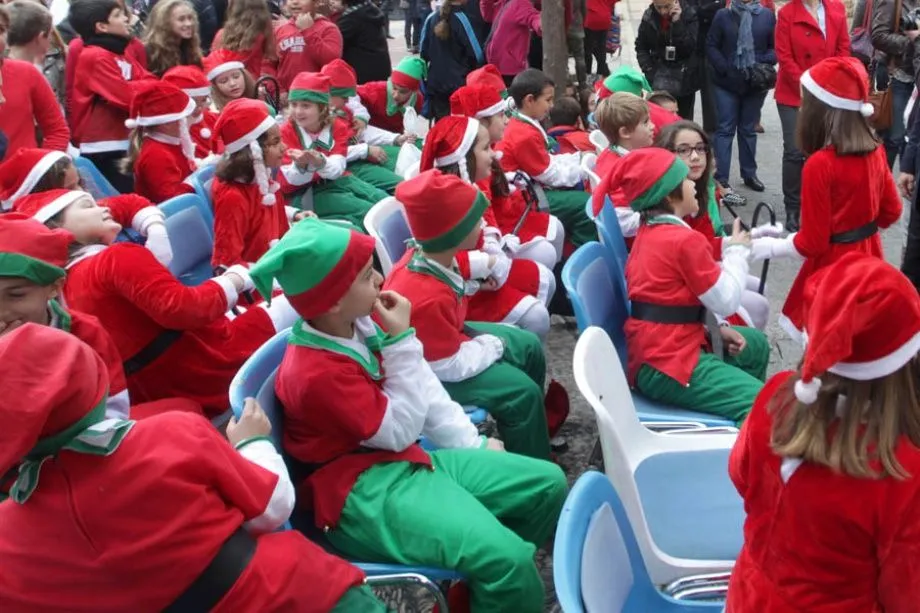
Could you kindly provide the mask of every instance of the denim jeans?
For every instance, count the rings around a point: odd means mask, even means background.
[[[757,136],[754,129],[760,115],[766,92],[757,92],[740,95],[717,86],[713,86],[718,114],[718,123],[714,138],[714,155],[716,159],[715,180],[724,183],[728,182],[730,174],[733,141],[737,132],[741,178],[754,178],[757,172],[756,155]]]
[[[903,120],[903,115],[913,90],[913,83],[905,82],[890,77],[888,84],[892,95],[892,125],[888,130],[880,132],[880,136],[883,138],[889,167],[892,168],[897,157],[903,150],[906,133],[906,127]]]
[[[796,147],[796,132],[798,108],[777,103],[777,108],[781,125],[783,142],[782,173],[782,184],[784,203],[787,213],[791,210],[798,211],[800,207],[801,189],[801,176],[805,158],[804,154]]]

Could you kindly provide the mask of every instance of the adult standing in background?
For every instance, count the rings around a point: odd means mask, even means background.
[[[617,0],[586,0],[586,12],[584,20],[584,38],[586,73],[591,74],[597,74],[605,78],[611,73],[607,62],[606,42],[608,33],[612,24],[612,17]],[[597,64],[597,72],[593,71],[593,59]]]
[[[696,92],[699,87],[699,66],[702,60],[698,50],[698,23],[695,9],[681,0],[653,0],[642,16],[635,42],[635,49],[639,65],[653,89],[666,91],[677,99],[679,109],[678,114],[685,119],[693,121]]]
[[[718,10],[726,7],[726,0],[698,0],[695,6],[697,13],[698,27],[697,46],[700,57],[700,69],[699,73],[700,97],[702,108],[702,125],[704,130],[711,138],[714,134],[717,127],[716,105],[714,87],[712,79],[712,68],[707,56],[706,46],[709,31],[713,20]]]
[[[845,8],[839,0],[792,0],[779,10],[775,34],[775,50],[778,62],[778,76],[774,95],[782,128],[783,143],[782,176],[783,195],[786,214],[786,228],[793,233],[799,229],[801,174],[805,159],[804,154],[798,149],[795,138],[798,110],[801,103],[800,79],[804,71],[827,57],[850,55],[850,39],[848,34]]]
[[[343,44],[342,59],[354,68],[359,84],[375,81],[386,81],[391,73],[391,63],[385,31],[386,18],[383,13],[372,0],[346,0],[344,10],[335,22],[342,34]]]

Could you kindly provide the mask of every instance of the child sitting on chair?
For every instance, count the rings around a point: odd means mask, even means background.
[[[365,83],[356,88],[362,103],[370,113],[370,125],[392,133],[401,134],[404,130],[403,114],[411,107],[416,113],[421,114],[424,100],[420,90],[422,81],[427,77],[427,62],[416,56],[407,56],[402,59],[393,70],[390,78],[385,81],[376,81]]]
[[[213,50],[203,61],[207,78],[211,85],[210,96],[217,112],[221,112],[230,101],[242,98],[256,99],[257,95],[255,80],[245,68],[241,55],[226,49],[221,48]]]
[[[164,73],[162,80],[179,88],[195,102],[195,108],[188,119],[190,134],[195,145],[195,157],[199,160],[205,160],[213,154],[222,153],[223,149],[221,143],[212,141],[212,137],[218,114],[208,108],[210,101],[210,85],[207,78],[201,69],[193,65],[180,65],[169,69]]]
[[[543,588],[532,556],[552,532],[565,496],[566,482],[561,470],[551,463],[502,452],[502,442],[481,437],[460,406],[450,398],[424,359],[422,346],[410,324],[412,307],[407,299],[392,291],[381,291],[382,277],[372,268],[375,239],[313,218],[297,224],[251,271],[257,287],[267,296],[276,281],[299,314],[274,386],[285,413],[284,450],[290,455],[294,481],[301,486],[301,498],[312,509],[315,523],[337,549],[354,558],[456,569],[469,581],[473,611],[500,611],[513,602],[515,610],[536,613],[543,610]],[[432,192],[431,199],[442,204],[462,187],[466,196],[475,189],[455,179],[453,192]],[[442,450],[426,453],[416,442],[423,435]]]
[[[589,134],[582,120],[582,107],[574,97],[563,97],[555,102],[548,115],[552,126],[548,131],[548,135],[556,140],[559,146],[559,153],[595,152],[595,146],[589,141]]]
[[[645,76],[634,67],[623,65],[601,82],[597,82],[596,86],[598,97],[598,102],[618,92],[630,93],[641,98],[646,98],[654,93]],[[648,108],[655,137],[663,127],[682,119],[679,115],[653,101],[648,101]]]
[[[765,378],[770,346],[764,334],[755,328],[722,326],[718,329],[727,350],[724,360],[707,350],[705,310],[726,318],[738,310],[747,278],[750,237],[740,230],[740,220],[736,220],[732,236],[724,241],[721,266],[714,258],[709,240],[686,224],[681,218],[697,213],[699,206],[686,164],[670,152],[656,147],[636,150],[622,160],[611,178],[620,187],[634,211],[641,213],[641,225],[625,268],[631,314],[625,325],[628,354],[628,380],[646,396],[657,401],[715,415],[741,423],[750,410]]]

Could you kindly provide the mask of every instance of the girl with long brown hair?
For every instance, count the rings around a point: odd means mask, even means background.
[[[160,0],[151,11],[144,40],[146,49],[148,70],[160,78],[170,68],[180,65],[194,65],[202,68],[202,54],[197,13],[187,0]]]
[[[228,10],[225,24],[215,37],[212,49],[224,49],[241,54],[246,58],[242,62],[253,79],[258,79],[262,71],[263,59],[276,60],[272,17],[265,0],[231,0]]]

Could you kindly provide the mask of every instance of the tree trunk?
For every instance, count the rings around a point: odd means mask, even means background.
[[[544,61],[543,70],[556,83],[555,94],[556,98],[564,96],[568,79],[568,53],[565,28],[563,0],[542,0],[541,18]]]

